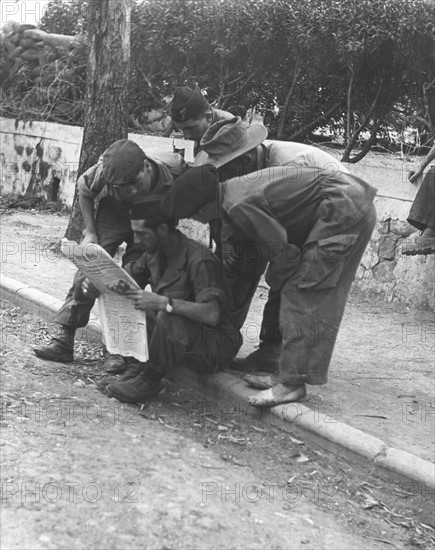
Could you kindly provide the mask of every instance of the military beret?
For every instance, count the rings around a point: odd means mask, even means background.
[[[219,182],[217,169],[213,166],[208,164],[197,167],[193,167],[189,169],[176,179],[170,190],[166,194],[161,202],[160,207],[163,213],[168,216],[176,219],[187,218],[196,212],[204,205],[216,199],[218,191]]]
[[[208,104],[200,89],[197,85],[194,84],[190,86],[184,86],[176,90],[173,98],[169,106],[169,115],[175,123],[183,123],[190,119],[196,119],[206,112]]]
[[[145,220],[145,226],[154,227],[162,223],[166,223],[169,225],[174,225],[176,221],[173,217],[167,215],[162,211],[160,207],[162,199],[162,195],[150,195],[131,206],[128,211],[128,214],[131,220]]]

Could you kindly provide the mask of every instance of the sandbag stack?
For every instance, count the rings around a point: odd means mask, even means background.
[[[76,45],[76,37],[71,36],[47,33],[29,24],[10,23],[8,26],[11,30],[4,38],[3,43],[3,50],[7,62],[8,68],[2,75],[2,80],[13,78],[23,65],[29,66],[30,71],[29,75],[31,80],[39,82],[44,69],[56,62],[63,64],[63,60],[66,56]],[[53,74],[54,80],[56,71],[44,71]],[[62,67],[57,66],[57,71]]]

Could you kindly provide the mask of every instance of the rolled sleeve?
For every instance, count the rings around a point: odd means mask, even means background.
[[[77,184],[79,194],[83,197],[90,198],[96,198],[103,189],[105,185],[105,182],[102,173],[102,163],[98,163],[90,168],[79,177]]]
[[[205,259],[204,261],[198,262],[191,266],[191,279],[196,303],[205,303],[213,301],[217,301],[221,309],[225,307],[226,303],[226,295],[224,290],[221,272],[217,263],[211,259]]]

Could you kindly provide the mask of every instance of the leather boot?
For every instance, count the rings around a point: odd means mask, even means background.
[[[54,361],[64,363],[69,363],[73,361],[75,328],[61,324],[58,333],[54,336],[48,344],[38,346],[33,349],[34,353],[39,357],[46,360]]]

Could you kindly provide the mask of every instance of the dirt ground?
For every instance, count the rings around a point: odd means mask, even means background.
[[[428,460],[435,461],[434,354],[435,337],[433,312],[414,309],[395,303],[390,304],[361,295],[354,291],[350,296],[329,372],[329,384],[310,387],[306,404],[315,410],[329,415],[331,422],[342,421],[380,438],[391,446],[408,451]],[[2,255],[1,262],[2,273],[62,299],[71,283],[75,267],[57,252],[57,245],[66,228],[68,216],[64,214],[8,210],[4,214],[1,226]],[[267,288],[260,286],[243,330],[245,343],[240,353],[246,355],[257,346],[263,306],[267,297]],[[194,237],[207,241],[207,231],[202,232],[198,223]],[[182,228],[192,231],[187,221]]]
[[[13,327],[2,334],[1,369],[2,402],[1,429],[2,512],[1,542],[2,549],[189,549],[328,549],[435,548],[435,532],[430,496],[407,484],[376,477],[370,471],[304,441],[291,431],[250,419],[227,416],[225,421],[208,412],[207,402],[190,390],[168,383],[164,391],[146,406],[124,405],[106,397],[97,387],[104,378],[98,346],[80,340],[76,344],[76,361],[69,365],[42,361],[32,354],[30,346],[45,339],[50,329],[49,325],[7,302],[2,302],[0,312],[3,326]]]

